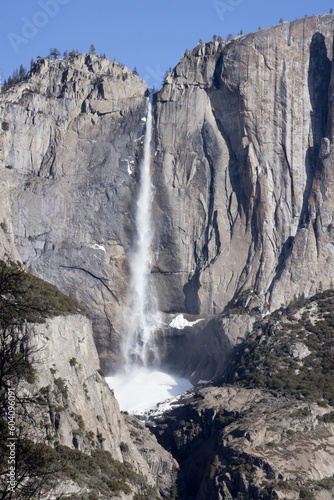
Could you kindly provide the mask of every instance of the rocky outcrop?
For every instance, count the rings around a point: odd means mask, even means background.
[[[135,417],[123,413],[122,415],[126,424],[133,444],[137,449],[145,464],[148,464],[150,474],[154,479],[154,483],[158,488],[159,492],[163,494],[163,498],[170,498],[174,490],[179,466],[175,459],[173,459],[170,453],[158,443],[156,438],[142,422]],[[124,459],[127,460],[127,452],[125,452]]]
[[[32,389],[29,385],[26,389],[34,392],[38,391],[42,403],[40,421],[40,428],[33,427],[30,434],[33,440],[46,440],[51,444],[62,444],[89,454],[96,446],[110,452],[114,460],[130,463],[136,472],[141,475],[148,484],[157,488],[164,496],[168,495],[174,485],[176,472],[178,465],[168,452],[158,444],[155,437],[134,417],[127,417],[120,412],[118,403],[101,373],[98,355],[94,344],[91,323],[86,317],[76,315],[64,317],[60,316],[48,320],[43,324],[34,326],[32,337],[33,349],[35,353],[35,367],[37,371],[37,380]],[[137,435],[135,438],[133,428],[135,424]],[[64,492],[70,493],[70,488]]]
[[[270,394],[262,390],[227,387],[209,387],[200,389],[180,401],[172,410],[156,420],[150,427],[164,446],[173,453],[180,463],[179,490],[180,498],[201,500],[242,498],[246,499],[269,498],[295,499],[302,498],[331,499],[334,488],[332,476],[334,466],[332,448],[334,437],[334,427],[332,423],[325,423],[323,417],[331,409],[285,397]]]
[[[0,135],[1,210],[2,221],[12,235],[23,263],[39,276],[55,284],[67,293],[71,292],[89,307],[94,327],[95,339],[105,371],[120,362],[118,351],[118,337],[127,291],[124,276],[127,271],[127,262],[133,229],[132,215],[136,193],[138,158],[141,153],[141,139],[145,129],[146,97],[147,87],[143,81],[126,68],[98,56],[79,54],[72,60],[49,61],[45,58],[36,63],[29,78],[0,97],[0,120],[2,124]]]
[[[149,417],[152,422],[150,428],[164,447],[171,452],[180,464],[178,490],[181,498],[202,500],[242,498],[246,499],[271,498],[294,499],[303,498],[330,499],[334,492],[333,469],[334,410],[333,359],[334,291],[328,290],[314,296],[310,299],[300,298],[286,307],[255,321],[250,335],[229,354],[233,361],[224,377],[230,385],[197,387],[173,403],[170,410],[162,414],[151,412]],[[207,343],[203,343],[202,348],[204,360]],[[177,326],[183,325],[179,320]]]
[[[157,204],[160,211],[159,255],[156,265],[156,280],[160,294],[162,308],[167,311],[181,310],[194,314],[216,314],[237,301],[242,293],[257,292],[252,304],[262,309],[266,301],[271,309],[277,308],[302,292],[308,295],[316,292],[320,281],[328,288],[333,272],[333,246],[331,242],[331,147],[332,99],[331,68],[334,16],[325,15],[283,24],[245,36],[240,36],[229,42],[202,44],[184,55],[178,66],[168,75],[164,86],[157,96],[156,113],[156,133],[155,182],[158,191]]]

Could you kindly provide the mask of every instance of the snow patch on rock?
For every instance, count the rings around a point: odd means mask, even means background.
[[[92,245],[88,245],[88,247],[93,249],[96,250],[100,250],[106,252],[106,250],[104,246],[98,244],[94,244]]]
[[[201,321],[203,321],[203,319],[199,319],[195,321],[191,322],[190,322],[184,318],[183,314],[180,314],[174,318],[168,326],[174,328],[181,330],[182,329],[186,327],[190,327]]]

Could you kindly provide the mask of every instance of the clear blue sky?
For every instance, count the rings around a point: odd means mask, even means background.
[[[281,18],[286,22],[309,15],[329,13],[330,8],[334,6],[334,0],[303,1],[283,0],[278,1],[258,0],[83,0],[9,0],[2,3],[0,25],[0,67],[3,79],[8,77],[21,63],[29,69],[31,58],[48,55],[51,48],[56,48],[62,53],[66,50],[78,49],[79,52],[88,52],[90,44],[94,44],[97,54],[102,53],[132,69],[136,67],[141,77],[145,79],[149,86],[160,87],[165,71],[178,63],[183,52],[194,47],[200,39],[208,42],[215,33],[225,39],[229,33],[236,35],[241,29],[244,34],[257,30],[259,26],[264,28],[277,24]]]

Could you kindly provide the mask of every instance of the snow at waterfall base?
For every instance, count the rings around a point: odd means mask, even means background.
[[[114,391],[115,396],[119,403],[121,410],[137,415],[143,415],[149,413],[150,410],[161,406],[161,403],[167,403],[193,387],[191,383],[186,379],[182,378],[159,371],[153,371],[143,367],[132,367],[131,371],[120,373],[114,376],[105,378],[107,382]]]

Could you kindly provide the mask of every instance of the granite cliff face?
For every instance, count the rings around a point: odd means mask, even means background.
[[[155,421],[151,429],[166,449],[170,450],[180,463],[179,492],[181,499],[212,500],[220,499],[229,500],[240,498],[247,499],[286,499],[313,498],[321,500],[331,500],[334,491],[332,477],[334,461],[331,449],[334,437],[333,423],[325,423],[321,420],[328,410],[313,404],[308,404],[286,397],[278,397],[264,391],[229,387],[208,387],[199,389],[193,394],[189,395],[171,410]]]
[[[106,382],[100,369],[100,364],[93,338],[91,321],[87,318],[78,314],[67,316],[58,316],[47,319],[45,323],[30,326],[30,337],[31,359],[36,375],[32,381],[22,379],[15,389],[17,393],[35,402],[26,405],[27,413],[23,420],[24,437],[34,442],[47,443],[51,450],[60,446],[84,452],[76,457],[77,463],[82,455],[92,456],[97,449],[109,452],[105,458],[125,465],[130,475],[123,477],[123,484],[119,487],[114,486],[113,498],[126,498],[130,500],[143,493],[148,488],[155,492],[154,498],[167,498],[174,486],[178,465],[175,460],[157,441],[147,428],[135,418],[121,413],[116,398]],[[68,467],[63,477],[55,476],[58,480],[55,490],[46,482],[45,498],[55,499],[62,495],[76,494],[85,498],[97,488],[83,476],[70,474]],[[1,468],[0,481],[2,489],[4,485],[3,468]],[[17,411],[17,427],[21,425],[20,411]],[[111,472],[110,482],[114,479]],[[125,497],[123,491],[128,493]]]
[[[332,90],[331,75],[334,21],[332,16],[318,16],[280,25],[245,36],[240,36],[228,43],[200,44],[184,56],[179,64],[166,78],[166,83],[157,96],[156,115],[156,184],[159,195],[157,201],[161,215],[160,249],[156,267],[163,307],[172,311],[181,307],[189,314],[220,313],[228,306],[236,303],[242,294],[256,292],[256,296],[251,297],[254,307],[275,309],[301,293],[314,294],[321,280],[324,288],[330,286],[333,269],[331,190]]]
[[[141,474],[147,483],[167,494],[173,485],[177,464],[170,454],[163,449],[145,427],[136,420],[138,437],[136,441],[132,437],[132,420],[121,414],[118,403],[101,373],[98,355],[94,343],[91,322],[87,318],[77,315],[66,317],[56,317],[48,320],[46,324],[36,325],[34,329],[33,342],[38,354],[36,367],[38,371],[38,379],[35,386],[46,401],[49,408],[43,418],[43,426],[39,436],[41,440],[46,438],[50,441],[58,441],[65,445],[90,453],[92,446],[99,447],[110,452],[115,460],[129,462],[137,473]],[[33,435],[36,440],[36,431],[34,427]]]
[[[89,307],[94,326],[95,338],[104,369],[114,364],[117,351],[118,337],[116,331],[120,324],[127,291],[124,278],[127,272],[127,257],[131,243],[132,224],[131,220],[136,190],[136,170],[141,149],[141,139],[145,129],[146,97],[146,84],[128,70],[106,59],[81,54],[74,61],[64,60],[51,63],[45,58],[35,64],[31,78],[12,89],[0,98],[0,113],[3,126],[0,141],[0,152],[2,204],[1,212],[8,234],[12,234],[22,261],[38,275],[55,284],[68,293],[72,292]]]
[[[154,153],[152,167],[155,189],[155,258],[153,272],[161,310],[167,313],[184,312],[197,315],[216,315],[239,302],[259,311],[273,310],[302,293],[309,295],[331,285],[333,261],[331,193],[332,87],[333,16],[325,15],[283,24],[225,42],[201,44],[183,56],[178,66],[167,76],[164,86],[155,99]],[[147,87],[142,80],[125,68],[105,59],[80,54],[72,60],[37,61],[29,78],[0,97],[1,131],[0,135],[1,217],[24,263],[38,275],[75,294],[90,309],[95,339],[103,369],[107,372],[121,364],[119,342],[126,323],[128,260],[134,233],[134,214],[138,183],[138,168],[145,125]]]

